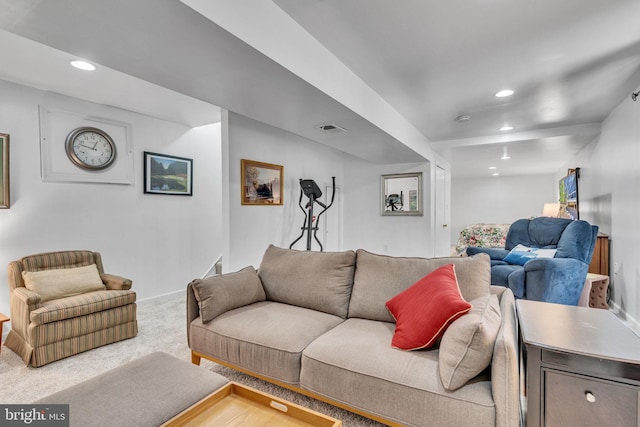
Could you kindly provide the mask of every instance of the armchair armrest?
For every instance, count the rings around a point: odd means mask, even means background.
[[[481,253],[485,253],[489,255],[491,260],[502,260],[508,255],[510,251],[500,248],[471,247],[466,248],[466,254],[470,256]]]
[[[572,305],[577,305],[580,295],[582,291],[588,270],[589,265],[579,260],[571,258],[538,258],[528,262],[524,265],[526,294],[526,299]]]
[[[132,286],[132,280],[119,276],[111,274],[102,273],[100,276],[103,282],[108,290],[130,290]]]
[[[17,287],[11,291],[10,300],[10,308],[12,315],[11,321],[12,329],[16,331],[21,337],[26,338],[27,334],[27,329],[30,323],[30,313],[40,307],[41,298],[40,295],[35,292],[23,287]]]

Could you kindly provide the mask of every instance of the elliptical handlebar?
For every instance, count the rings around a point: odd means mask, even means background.
[[[323,251],[323,245],[317,237],[318,226],[317,225],[321,215],[329,209],[333,205],[335,198],[335,192],[336,188],[335,183],[335,175],[332,178],[332,194],[330,203],[326,205],[314,197],[314,194],[308,194],[309,200],[306,206],[308,210],[306,212],[302,205],[302,200],[304,192],[302,186],[301,187],[299,202],[299,206],[305,215],[301,235],[290,244],[289,249],[291,249],[304,235],[305,231],[308,233],[307,238],[307,251],[311,251],[311,233],[313,230],[313,237],[320,247],[320,251]],[[313,203],[318,203],[323,209],[314,219],[313,215]],[[299,179],[301,183],[308,180]],[[315,227],[313,224],[315,218]],[[319,195],[321,197],[321,191]]]

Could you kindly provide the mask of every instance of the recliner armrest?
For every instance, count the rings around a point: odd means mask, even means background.
[[[466,249],[467,255],[472,256],[480,253],[484,253],[489,255],[491,260],[503,260],[509,253],[509,251],[505,249],[499,248],[472,247],[471,246]]]
[[[103,273],[99,275],[108,290],[130,290],[132,286],[132,280],[116,275]]]

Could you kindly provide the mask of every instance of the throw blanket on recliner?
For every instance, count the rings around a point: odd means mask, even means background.
[[[487,253],[491,258],[491,284],[509,287],[517,298],[573,305],[577,305],[584,284],[595,245],[598,227],[581,220],[574,221],[568,219],[542,217],[533,219],[520,219],[512,224],[507,235],[505,249],[478,248],[472,247],[467,248],[467,254]],[[534,256],[537,249],[545,249],[556,250],[552,257]],[[518,253],[527,250],[534,252],[530,258],[523,259]],[[548,250],[545,256],[549,256]]]

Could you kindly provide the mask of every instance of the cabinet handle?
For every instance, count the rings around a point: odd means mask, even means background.
[[[592,392],[588,391],[586,391],[585,394],[586,400],[591,403],[593,403],[596,401],[596,397],[595,396]]]

